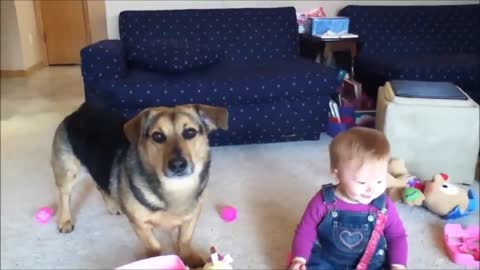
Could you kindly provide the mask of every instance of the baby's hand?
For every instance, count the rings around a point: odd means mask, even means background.
[[[306,270],[305,260],[303,260],[299,258],[295,258],[292,262],[289,268],[289,270]]]
[[[404,270],[407,268],[403,265],[397,264],[392,264],[391,266],[391,270]]]

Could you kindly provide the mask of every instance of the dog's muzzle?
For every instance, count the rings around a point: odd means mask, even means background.
[[[182,157],[175,157],[168,161],[167,168],[165,175],[168,177],[179,177],[189,175],[192,173],[192,167],[191,167],[186,159]]]

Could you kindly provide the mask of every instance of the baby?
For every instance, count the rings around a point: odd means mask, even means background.
[[[290,266],[291,270],[336,269],[366,269],[370,270],[383,269],[405,269],[407,261],[407,238],[405,230],[394,203],[385,195],[387,171],[390,153],[390,146],[385,136],[378,130],[356,127],[338,135],[331,143],[329,147],[331,172],[338,183],[326,185],[311,199],[297,228],[293,242],[292,254],[293,258]],[[370,242],[372,233],[379,236],[371,239],[378,239],[376,246]],[[376,224],[378,219],[384,221],[383,217],[387,218],[383,227]],[[367,259],[363,258],[364,253],[370,254]],[[367,267],[360,267],[360,261]]]

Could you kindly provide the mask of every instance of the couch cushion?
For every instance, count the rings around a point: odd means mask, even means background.
[[[291,101],[282,101],[262,104],[240,105],[228,105],[229,117],[229,127],[228,131],[218,130],[209,134],[210,140],[210,145],[252,144],[253,143],[268,143],[288,141],[307,140],[318,140],[320,136],[320,132],[324,132],[328,117],[327,113],[330,96],[317,96],[315,97],[306,97]],[[113,111],[118,112],[128,118],[132,118],[145,108],[128,108],[118,104],[111,107]]]
[[[423,75],[434,77],[436,73],[443,70],[447,73],[458,73],[462,71],[458,69],[471,69],[478,68],[480,61],[479,55],[471,54],[458,54],[454,55],[441,55],[409,56],[357,56],[356,63],[360,69],[375,72],[390,74],[390,76],[398,76],[401,80],[402,73],[404,77],[408,73],[419,77]],[[447,74],[443,76],[447,79]]]
[[[106,101],[112,104],[120,104],[124,107],[137,108],[162,105],[169,106],[187,103],[204,103],[222,106],[244,104],[257,104],[285,100],[295,100],[301,97],[316,96],[323,96],[335,93],[339,84],[337,80],[337,69],[320,65],[312,61],[301,59],[293,61],[279,61],[262,65],[231,65],[220,63],[205,70],[200,70],[183,74],[161,74],[149,72],[141,69],[131,69],[128,76],[117,81],[98,81],[95,89],[101,89]]]
[[[289,59],[296,58],[298,54],[298,28],[294,7],[284,7],[282,8],[256,8],[222,9],[174,10],[128,11],[122,11],[119,16],[119,25],[120,37],[125,46],[128,56],[142,49],[156,39],[185,39],[193,43],[207,45],[223,53],[225,61],[238,63],[243,62],[255,62],[276,59]]]
[[[476,96],[474,93],[479,91],[480,82],[477,75],[480,74],[480,56],[475,54],[456,54],[458,55],[416,56],[360,56],[356,58],[355,67],[358,78],[361,82],[368,81],[373,81],[378,82],[377,87],[387,81],[396,79],[407,80],[446,81],[452,82],[459,86],[470,95]]]
[[[182,72],[202,68],[218,62],[220,58],[219,52],[215,49],[205,45],[193,43],[183,39],[157,39],[143,46],[137,45],[137,50],[132,53],[128,58],[129,61],[137,65],[137,66],[147,68],[148,70],[160,72]]]
[[[350,17],[350,31],[359,34],[362,54],[377,55],[412,55],[437,54],[480,53],[480,20],[476,19],[480,13],[480,5],[463,5],[417,6],[413,7],[409,6],[347,6],[340,11],[338,15]]]

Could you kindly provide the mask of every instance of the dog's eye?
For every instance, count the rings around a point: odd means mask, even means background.
[[[166,139],[166,138],[165,134],[161,132],[156,131],[152,133],[152,136],[151,134],[153,140],[158,143],[163,143]]]
[[[195,137],[197,133],[198,132],[194,129],[192,128],[188,128],[183,131],[182,136],[186,139],[191,139]]]

